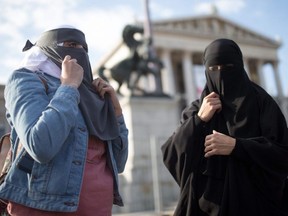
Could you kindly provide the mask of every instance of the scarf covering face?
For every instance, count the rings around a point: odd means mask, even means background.
[[[242,53],[238,45],[234,41],[227,39],[217,39],[207,46],[204,52],[204,58],[206,81],[206,86],[202,94],[202,99],[213,91],[219,94],[222,105],[222,110],[219,115],[222,117],[226,124],[228,135],[233,136],[247,136],[249,131],[247,128],[252,128],[248,125],[252,125],[255,120],[255,116],[259,114],[258,108],[253,97],[252,88],[252,84],[248,77],[244,67]],[[209,68],[216,65],[234,65],[232,66],[224,66],[223,69],[210,71]]]
[[[214,130],[232,137],[241,137],[243,138],[252,137],[259,134],[259,109],[255,98],[253,98],[252,85],[247,75],[243,65],[242,53],[239,47],[234,41],[227,39],[217,39],[207,46],[204,52],[204,58],[206,81],[206,85],[203,92],[202,91],[201,102],[209,93],[214,92],[219,95],[222,105],[222,109],[219,113],[215,113],[209,124],[207,135],[212,133],[213,129]],[[225,156],[220,156],[216,155],[202,161],[202,166],[204,170],[203,174],[207,176],[206,188],[203,195],[202,202],[203,206],[207,205],[205,200],[213,203],[219,206],[221,202],[228,158]],[[211,70],[209,68],[218,65],[224,65],[222,68]]]
[[[82,31],[72,28],[59,28],[44,32],[40,37],[36,44],[45,54],[51,60],[60,68],[62,67],[62,61],[66,55],[70,55],[73,58],[77,59],[77,63],[82,66],[84,73],[83,81],[82,82],[78,89],[80,94],[80,102],[79,106],[86,123],[90,135],[94,135],[103,140],[109,140],[114,139],[119,136],[119,131],[117,121],[111,100],[106,96],[102,100],[92,85],[93,78],[88,53],[88,47],[86,43],[85,36]],[[82,45],[84,49],[80,48],[63,47],[59,44],[65,42],[75,42]],[[29,49],[34,45],[28,40],[23,50],[24,51]]]

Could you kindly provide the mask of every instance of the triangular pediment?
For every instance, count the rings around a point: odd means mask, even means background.
[[[213,39],[222,37],[229,38],[241,43],[251,44],[261,46],[265,46],[269,47],[278,48],[281,44],[280,42],[267,37],[245,27],[241,26],[226,19],[216,14],[212,14],[214,15],[201,16],[189,18],[177,19],[173,19],[161,21],[156,21],[152,23],[154,34],[161,33],[170,34],[185,35],[195,37],[202,37],[209,38]]]

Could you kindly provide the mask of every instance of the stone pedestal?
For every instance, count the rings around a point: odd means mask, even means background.
[[[161,146],[173,132],[179,123],[180,112],[178,100],[165,97],[128,97],[120,100],[122,106],[125,119],[129,132],[129,154],[128,159],[124,173],[120,175],[120,189],[124,202],[125,207],[114,207],[113,213],[123,213],[145,211],[159,211],[178,199],[179,189],[175,182],[164,166],[162,159]]]

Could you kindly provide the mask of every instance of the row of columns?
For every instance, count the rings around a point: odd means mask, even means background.
[[[283,98],[283,92],[280,75],[279,76],[278,63],[277,61],[272,61],[268,63],[261,59],[257,59],[256,62],[256,73],[259,80],[259,85],[263,87],[265,89],[267,89],[267,85],[266,84],[268,81],[265,76],[263,69],[263,68],[266,64],[270,64],[271,65],[274,78],[275,88],[276,86],[277,94],[278,98]],[[251,72],[249,68],[249,62],[248,64],[249,59],[245,58],[244,57],[244,62],[245,68],[249,76],[251,76]]]
[[[183,70],[184,85],[185,93],[186,100],[188,103],[198,98],[197,92],[196,73],[195,75],[193,60],[193,53],[188,51],[182,51],[181,62]],[[167,49],[163,49],[160,54],[160,57],[164,65],[162,72],[162,82],[163,92],[169,95],[173,96],[177,95],[176,88],[175,77],[171,55],[172,51]],[[272,66],[275,84],[277,91],[277,95],[279,98],[283,98],[283,95],[281,81],[279,74],[278,67],[278,62],[274,61],[276,62],[268,63]],[[263,66],[267,63],[260,59],[256,59],[256,76],[258,77],[259,85],[265,89],[265,77],[263,71]],[[250,77],[249,62],[248,64],[249,59],[244,58],[244,62],[245,68]]]
[[[184,83],[185,95],[187,101],[192,101],[196,99],[197,97],[197,86],[195,73],[193,69],[193,62],[192,53],[187,51],[182,52],[181,62],[183,70]],[[162,70],[162,82],[163,92],[164,92],[169,95],[173,96],[177,95],[176,88],[174,69],[173,68],[171,56],[172,51],[167,49],[163,49],[161,52],[160,57],[164,65],[164,67]]]

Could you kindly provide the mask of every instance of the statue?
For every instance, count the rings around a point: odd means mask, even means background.
[[[137,92],[143,95],[151,95],[155,94],[159,95],[159,92],[149,93],[139,86],[139,81],[142,76],[147,76],[151,73],[155,78],[160,76],[160,72],[163,66],[161,61],[157,58],[151,58],[147,51],[148,47],[147,41],[143,40],[136,40],[134,36],[136,33],[143,34],[144,32],[143,27],[132,25],[128,25],[123,29],[123,33],[122,35],[124,43],[129,47],[130,51],[130,55],[126,58],[122,60],[109,69],[111,76],[118,84],[117,93],[121,94],[120,89],[123,83],[127,84],[128,90],[129,88],[134,96]],[[108,81],[107,77],[103,73],[107,69],[103,66],[98,69],[99,76]],[[136,74],[135,80],[131,81],[131,76],[133,72]]]

